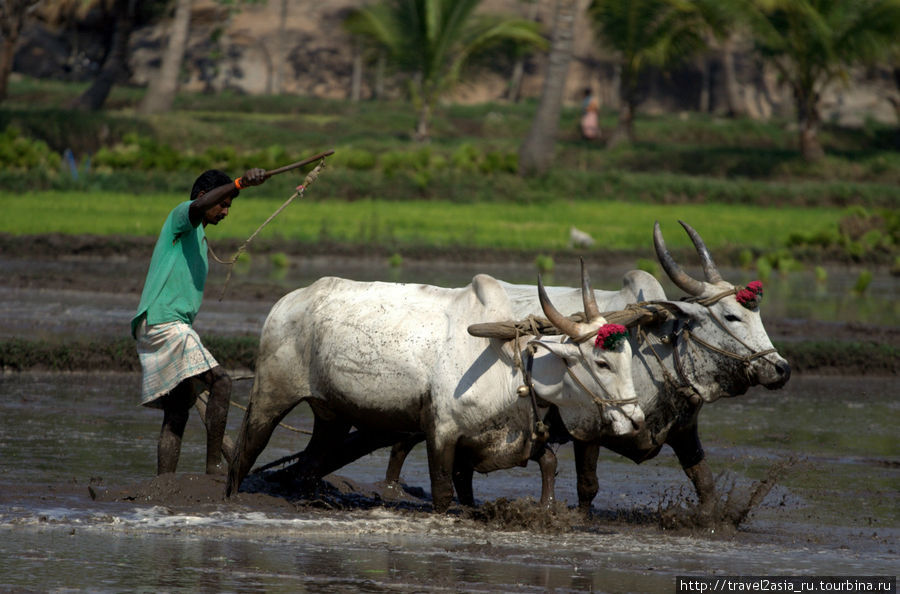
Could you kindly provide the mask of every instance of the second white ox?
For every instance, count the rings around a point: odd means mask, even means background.
[[[341,449],[351,426],[373,433],[416,432],[425,434],[434,509],[444,512],[452,501],[456,451],[467,451],[476,471],[483,472],[525,464],[533,447],[535,418],[531,400],[517,394],[523,376],[514,363],[514,343],[468,335],[470,324],[509,320],[513,317],[509,298],[496,279],[480,274],[461,290],[409,284],[365,283],[327,277],[282,298],[271,310],[262,332],[254,384],[229,473],[226,494],[235,493],[281,419],[301,401],[309,402],[315,417],[313,435],[305,452],[309,466],[303,474],[320,479],[330,454]],[[606,321],[594,316],[588,322],[572,326],[568,335],[529,339],[540,346],[533,357],[532,380],[538,398],[557,406],[568,430],[579,433],[630,435],[643,427],[643,412],[634,402],[630,348],[625,340],[616,350],[602,350],[590,339]],[[564,318],[549,302],[539,282],[539,298],[544,312],[551,321]],[[597,311],[592,291],[587,288],[585,311]],[[600,400],[619,401],[618,406],[600,405]]]

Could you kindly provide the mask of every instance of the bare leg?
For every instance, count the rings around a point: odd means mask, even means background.
[[[231,379],[221,366],[217,366],[205,374],[209,387],[209,395],[205,421],[207,433],[206,474],[224,475],[226,473],[222,458],[223,443],[231,394]]]
[[[235,445],[233,440],[226,434],[223,438],[222,445],[222,451],[225,458],[228,463],[233,459],[235,452]],[[206,418],[207,410],[208,392],[198,396],[195,405],[205,426],[207,422]]]
[[[164,416],[158,443],[157,456],[157,475],[175,472],[180,456],[181,446],[191,404],[191,393],[192,387],[190,381],[184,381],[179,384],[168,394],[162,397]]]

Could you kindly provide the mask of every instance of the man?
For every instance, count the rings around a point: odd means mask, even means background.
[[[201,305],[208,270],[207,245],[204,229],[207,224],[216,225],[227,216],[233,200],[241,188],[263,184],[266,178],[264,169],[253,168],[235,181],[219,170],[208,170],[197,178],[191,192],[191,200],[181,203],[172,210],[164,223],[153,253],[137,312],[131,323],[132,334],[137,341],[137,349],[143,370],[142,405],[162,409],[164,417],[157,450],[157,475],[175,472],[180,454],[182,440],[190,409],[202,388],[210,391],[204,421],[207,431],[206,474],[223,474],[222,449],[231,391],[231,379],[202,344],[191,325]]]

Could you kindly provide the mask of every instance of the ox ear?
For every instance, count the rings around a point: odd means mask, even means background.
[[[567,365],[581,354],[577,345],[571,342],[560,342],[552,340],[546,340],[536,339],[529,342],[539,343],[554,355],[559,358]]]
[[[706,311],[705,307],[697,303],[682,301],[674,301],[668,300],[663,303],[665,303],[665,307],[670,313],[683,320],[694,319],[703,315]]]

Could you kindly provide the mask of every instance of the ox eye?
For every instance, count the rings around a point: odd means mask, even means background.
[[[733,322],[738,322],[742,320],[739,316],[732,314],[729,313],[724,316],[726,321]]]
[[[595,363],[598,368],[603,369],[609,369],[610,367],[607,361],[603,360],[595,360]]]

